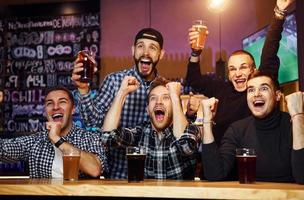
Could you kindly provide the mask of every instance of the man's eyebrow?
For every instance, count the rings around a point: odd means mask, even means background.
[[[135,45],[141,44],[145,43],[143,41],[139,41],[138,43],[137,41]]]
[[[67,100],[69,99],[65,97],[61,97],[61,98],[58,99],[60,100]]]
[[[240,66],[249,65],[251,64],[247,63],[244,62],[243,64],[242,62]]]
[[[266,86],[270,87],[271,86],[267,83],[263,83],[263,84],[260,85],[262,86]]]

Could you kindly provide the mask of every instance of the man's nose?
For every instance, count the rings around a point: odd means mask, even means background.
[[[254,91],[254,96],[259,96],[260,95],[260,91],[261,90],[257,89]]]
[[[149,55],[149,48],[144,48],[144,53],[145,57],[147,55]]]
[[[242,75],[242,71],[239,69],[237,69],[236,72],[236,76],[241,76]]]
[[[156,104],[157,103],[158,104],[162,104],[163,102],[162,98],[157,98]]]
[[[59,109],[59,104],[58,103],[54,103],[54,105],[53,109],[55,110]]]

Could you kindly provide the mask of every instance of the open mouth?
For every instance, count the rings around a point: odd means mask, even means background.
[[[152,59],[150,58],[141,58],[140,61],[141,70],[144,72],[148,72],[150,69],[152,63]]]
[[[237,79],[236,78],[235,83],[239,85],[244,84],[245,84],[246,80],[247,79]]]
[[[161,121],[164,120],[165,115],[165,111],[163,109],[159,108],[158,108],[154,110],[155,117],[157,121]]]
[[[253,103],[254,107],[259,108],[264,106],[265,104],[266,103],[262,100],[255,100]]]
[[[58,122],[62,121],[63,117],[63,114],[59,113],[55,113],[57,114],[53,114],[52,117],[53,121],[57,122],[60,121]]]

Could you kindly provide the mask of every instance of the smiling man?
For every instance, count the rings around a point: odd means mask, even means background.
[[[229,81],[214,78],[207,75],[201,75],[199,61],[201,52],[192,48],[192,51],[188,66],[187,76],[186,78],[189,85],[196,91],[208,97],[214,97],[220,100],[219,102],[217,114],[214,120],[216,123],[213,127],[213,131],[216,143],[219,145],[224,134],[229,125],[234,122],[250,115],[250,111],[247,105],[246,98],[246,88],[248,77],[256,68],[254,59],[250,53],[243,50],[238,50],[232,53],[228,60],[227,70]],[[287,14],[286,10],[295,0],[277,0],[276,5],[263,48],[261,58],[261,64],[258,70],[270,72],[276,77],[277,77],[280,64],[280,61],[277,55],[281,38],[281,33],[283,29],[284,20]],[[199,35],[195,29],[191,28],[189,31],[189,39],[191,45]],[[199,106],[190,106],[194,108]]]
[[[148,98],[147,112],[151,120],[133,127],[125,128],[119,127],[119,120],[121,115],[121,111],[127,96],[138,89],[139,85],[138,81],[133,77],[127,75],[123,80],[120,88],[108,113],[107,113],[103,127],[103,137],[109,145],[117,147],[137,146],[145,148],[147,153],[145,164],[145,178],[160,179],[194,179],[194,172],[196,161],[196,157],[194,153],[197,151],[198,135],[199,131],[197,127],[188,123],[183,113],[179,97],[181,92],[181,84],[176,82],[169,82],[160,77],[155,79],[151,85]]]
[[[289,113],[281,112],[278,107],[281,95],[278,83],[270,74],[257,71],[250,75],[247,85],[247,102],[251,112],[251,116],[235,122],[230,125],[223,137],[221,146],[217,147],[212,132],[212,123],[204,124],[204,130],[202,152],[202,159],[205,175],[208,180],[226,180],[231,178],[236,179],[236,177],[229,177],[231,172],[235,169],[235,150],[238,148],[254,148],[257,153],[256,164],[256,181],[262,181],[285,182],[293,182],[304,183],[304,172],[303,168],[304,162],[304,93],[298,92],[291,94],[286,97],[287,105]],[[215,98],[203,100],[204,117],[206,121],[212,121],[216,112],[217,102]]]
[[[97,95],[93,98],[90,91],[89,84],[80,82],[80,77],[78,73],[83,70],[82,63],[77,63],[77,59],[72,75],[72,79],[78,88],[79,94],[80,112],[86,126],[99,128],[102,126],[104,118],[113,101],[114,97],[116,96],[123,79],[126,76],[133,76],[139,81],[139,89],[126,97],[126,102],[124,105],[120,122],[120,127],[133,127],[146,121],[149,119],[146,109],[147,105],[147,92],[150,86],[151,81],[157,76],[156,66],[158,62],[164,56],[163,43],[163,38],[160,32],[152,28],[144,28],[136,34],[133,46],[131,48],[132,54],[135,64],[132,68],[110,74],[106,77],[99,89]],[[109,150],[109,157],[110,170],[109,174],[105,175],[107,178],[116,179],[126,178],[127,166],[125,155],[125,148],[112,148],[110,145]]]
[[[93,177],[98,177],[106,170],[106,159],[104,150],[98,134],[92,133],[79,128],[73,124],[72,115],[75,110],[73,97],[69,90],[63,87],[55,87],[48,90],[45,99],[45,115],[47,119],[46,126],[47,130],[30,135],[9,139],[0,139],[0,158],[20,159],[29,161],[29,172],[31,178],[62,178],[63,174],[62,153],[64,150],[76,148],[81,150],[80,163],[80,177],[84,177],[88,176]]]

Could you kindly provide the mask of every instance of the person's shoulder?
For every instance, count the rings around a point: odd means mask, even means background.
[[[230,127],[234,128],[235,129],[243,129],[249,127],[250,124],[254,122],[254,118],[253,116],[249,116],[247,117],[246,117],[242,119],[236,121],[232,123],[231,123]]]
[[[119,71],[113,72],[109,74],[105,77],[105,80],[114,80],[116,81],[121,80],[126,76],[130,76],[134,74],[134,68],[129,68],[131,69],[126,69]]]

